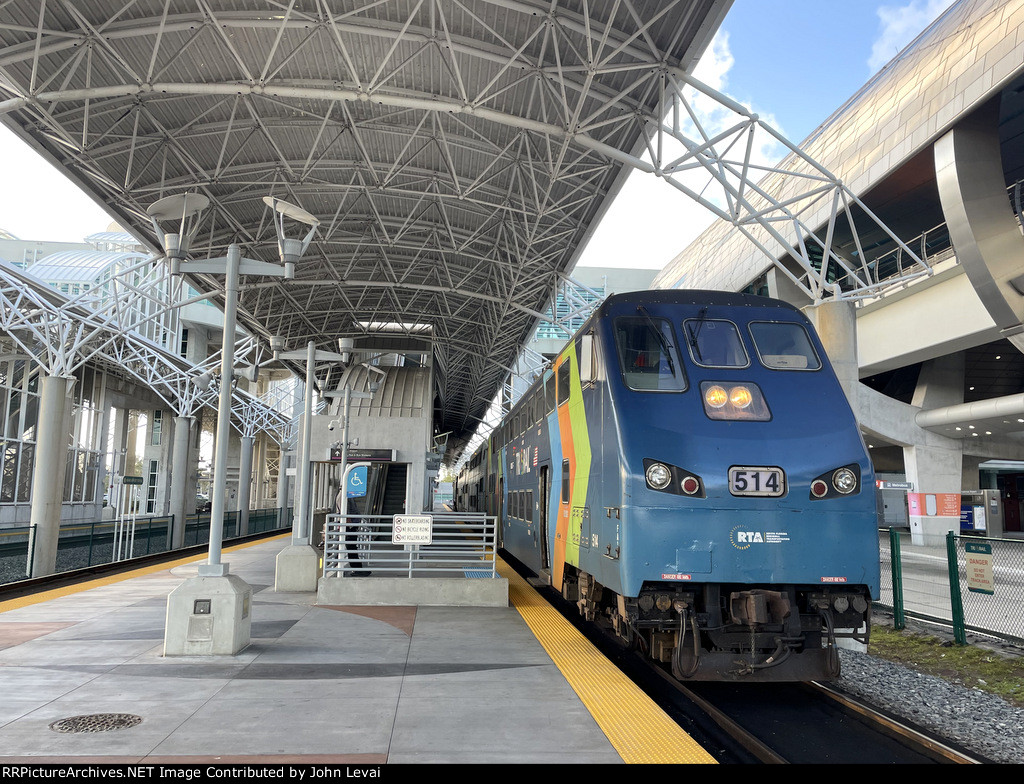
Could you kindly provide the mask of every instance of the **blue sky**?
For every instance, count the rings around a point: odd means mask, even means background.
[[[736,0],[718,35],[725,36],[733,62],[725,77],[724,91],[762,113],[775,116],[778,128],[793,142],[800,142],[943,11],[952,0],[926,0],[878,2],[854,0]]]
[[[712,49],[701,66],[700,78],[754,110],[794,142],[800,142],[950,4],[948,0],[735,0]],[[581,258],[582,265],[660,268],[709,222],[711,216],[656,178],[633,176]],[[19,188],[0,188],[0,227],[23,239],[74,241],[106,228],[111,218],[60,174],[21,145],[6,128],[0,127],[0,160],[4,161],[6,182],[20,182]]]
[[[735,0],[715,39],[695,72],[699,79],[751,109],[797,145],[952,4],[953,0]],[[711,213],[654,176],[635,173],[630,177],[581,256],[579,265],[660,269],[682,250],[715,218]],[[782,147],[765,153],[767,162],[780,159]]]

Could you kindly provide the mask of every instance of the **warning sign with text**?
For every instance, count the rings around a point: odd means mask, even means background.
[[[432,515],[394,515],[393,522],[392,544],[430,544],[432,537]]]
[[[965,543],[968,587],[970,591],[992,595],[994,591],[994,586],[991,545],[986,543]]]

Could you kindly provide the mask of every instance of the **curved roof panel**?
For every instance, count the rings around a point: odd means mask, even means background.
[[[109,269],[144,260],[149,255],[142,253],[124,253],[74,250],[50,254],[31,266],[27,273],[40,280],[47,282],[71,282],[98,283]]]
[[[0,7],[0,118],[83,185],[124,227],[158,247],[144,210],[159,198],[193,189],[211,200],[192,248],[194,257],[222,257],[233,242],[250,258],[276,261],[277,243],[271,214],[261,198],[270,195],[292,202],[320,219],[319,229],[293,280],[243,278],[238,317],[255,335],[282,335],[291,347],[312,341],[331,349],[338,337],[359,337],[366,322],[429,323],[433,326],[438,427],[462,437],[474,430],[564,274],[571,269],[597,219],[624,178],[623,160],[640,150],[641,128],[660,107],[666,71],[692,68],[724,16],[732,0],[393,0],[382,2],[231,0],[94,0],[86,5],[28,0],[9,0]]]

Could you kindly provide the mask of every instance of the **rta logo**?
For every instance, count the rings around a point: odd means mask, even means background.
[[[761,532],[742,530],[738,525],[730,531],[730,542],[736,548],[742,550],[748,549],[754,543],[764,543],[765,539]]]

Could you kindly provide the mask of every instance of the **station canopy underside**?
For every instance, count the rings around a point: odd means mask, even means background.
[[[729,7],[729,0],[517,0],[396,0],[392,1],[264,0],[9,0],[0,5],[0,119],[53,161],[157,253],[161,246],[145,210],[162,197],[194,191],[210,200],[191,250],[193,259],[224,257],[228,244],[238,243],[245,257],[276,262],[277,242],[267,195],[298,205],[321,222],[293,280],[243,277],[238,304],[240,324],[259,337],[282,336],[291,350],[315,340],[319,348],[337,352],[337,338],[366,336],[369,324],[430,325],[434,335],[437,432],[449,432],[457,453],[472,434],[601,213],[626,174],[624,160],[641,152],[643,126],[659,108],[659,86],[667,69],[690,71]],[[220,277],[194,278],[197,286],[222,287]]]

